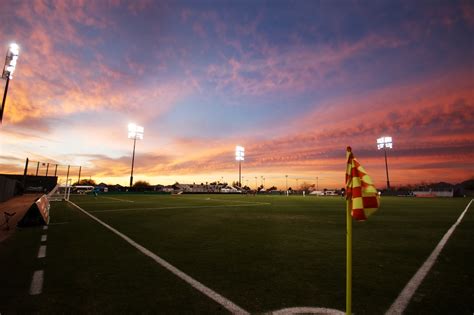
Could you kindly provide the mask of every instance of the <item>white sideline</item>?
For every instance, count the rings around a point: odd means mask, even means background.
[[[42,270],[36,270],[33,275],[31,284],[30,289],[29,291],[30,295],[37,295],[42,293],[43,282],[44,276],[44,271]]]
[[[435,262],[441,251],[444,247],[457,226],[461,221],[474,199],[471,200],[457,220],[445,234],[441,240],[430,255],[419,269],[406,285],[402,291],[386,313],[384,315],[391,315],[402,314],[406,308],[409,302],[419,286],[426,276]]]
[[[39,251],[37,257],[38,258],[42,258],[46,257],[46,245],[41,245],[39,249]]]
[[[339,310],[327,308],[315,307],[295,307],[291,308],[287,308],[280,310],[271,312],[271,315],[283,315],[304,314],[317,314],[324,315],[322,314],[329,315],[345,315],[345,312]]]
[[[152,259],[157,263],[183,280],[202,293],[221,305],[232,313],[235,314],[251,314],[240,307],[224,297],[175,267],[160,257],[122,233],[112,227],[86,211],[71,201],[67,201],[79,210],[94,220],[120,237],[144,254]]]
[[[90,213],[109,212],[126,211],[147,210],[155,210],[174,209],[207,208],[211,208],[232,207],[246,207],[253,206],[270,205],[270,203],[265,204],[261,203],[257,203],[259,204],[240,204],[234,205],[236,204],[228,205],[223,205],[191,206],[177,206],[161,207],[139,208],[127,208],[115,209],[101,210],[97,210],[89,211]]]
[[[134,201],[123,199],[116,198],[112,197],[100,197],[103,198],[108,199],[115,200],[123,202],[127,202],[134,203]]]

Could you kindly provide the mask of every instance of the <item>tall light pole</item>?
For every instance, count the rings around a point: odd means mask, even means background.
[[[392,149],[393,147],[392,137],[386,136],[377,139],[377,147],[380,151],[380,149],[384,149],[385,161],[386,170],[387,186],[387,190],[390,190],[390,185],[388,169],[387,156],[387,148],[388,148]]]
[[[241,163],[244,159],[245,154],[245,150],[244,147],[240,146],[236,146],[235,151],[235,155],[236,161],[239,161],[239,187],[241,187]]]
[[[2,104],[0,111],[0,124],[2,123],[4,110],[5,107],[7,94],[9,85],[9,81],[13,78],[13,74],[15,70],[17,61],[19,56],[19,46],[13,42],[9,47],[6,57],[5,64],[2,74],[2,79],[6,79],[6,83],[3,97]]]
[[[258,177],[256,176],[255,175],[256,189],[257,192],[258,188],[258,180],[257,182]]]
[[[136,142],[136,140],[143,140],[144,128],[133,123],[128,124],[128,138],[134,140],[133,148],[132,161],[131,171],[130,182],[130,188],[132,187],[133,183],[133,177],[134,161]]]
[[[285,175],[286,179],[286,191],[288,191],[288,175]]]

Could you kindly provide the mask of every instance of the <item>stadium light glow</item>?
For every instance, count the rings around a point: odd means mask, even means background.
[[[0,123],[2,122],[6,99],[7,94],[9,85],[9,81],[13,78],[13,74],[16,68],[17,61],[19,56],[19,46],[15,43],[10,44],[8,49],[2,74],[2,79],[6,79],[6,83],[2,102],[2,106],[0,110]]]
[[[241,162],[244,161],[245,154],[245,150],[244,147],[237,145],[235,149],[235,157],[236,161],[239,161],[239,187],[241,187]]]
[[[243,161],[245,156],[245,151],[244,147],[240,146],[236,146],[235,156],[237,161]]]
[[[377,139],[377,147],[380,151],[380,149],[384,149],[385,161],[386,170],[387,186],[387,190],[390,190],[390,185],[388,169],[387,154],[387,148],[391,149],[393,148],[393,144],[392,137],[388,136],[384,136]]]
[[[136,125],[137,124],[131,123],[128,126],[128,138],[131,139],[143,140],[144,128],[144,127]]]
[[[144,127],[136,125],[135,123],[129,123],[128,126],[128,138],[134,140],[133,150],[132,157],[131,176],[130,177],[130,188],[132,187],[133,183],[133,179],[134,161],[136,142],[136,140],[143,140],[144,131]]]
[[[377,147],[378,149],[387,148],[392,148],[393,144],[392,141],[392,137],[381,137],[377,139]]]

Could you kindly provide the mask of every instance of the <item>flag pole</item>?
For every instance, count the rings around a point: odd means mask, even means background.
[[[350,207],[349,200],[346,200],[346,315],[351,315],[352,301],[352,220],[351,211]]]

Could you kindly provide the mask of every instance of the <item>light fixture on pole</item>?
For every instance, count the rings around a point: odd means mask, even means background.
[[[19,56],[19,46],[13,42],[9,47],[6,57],[5,64],[2,74],[2,79],[6,79],[6,83],[3,97],[2,104],[0,111],[0,124],[1,124],[3,117],[4,110],[5,106],[7,93],[8,91],[9,81],[13,78],[13,74],[15,70],[17,61]]]
[[[377,147],[380,151],[380,149],[384,149],[385,161],[386,170],[387,184],[387,190],[390,190],[390,184],[388,171],[387,154],[387,148],[388,148],[392,149],[393,147],[392,137],[385,136],[377,139]]]
[[[137,124],[131,123],[128,126],[128,138],[134,140],[133,150],[132,159],[132,163],[130,181],[130,188],[132,187],[133,183],[133,177],[134,161],[136,142],[136,140],[143,140],[144,131],[144,127],[136,125]]]
[[[241,187],[241,163],[244,159],[245,154],[245,150],[244,147],[240,146],[236,146],[235,151],[235,155],[236,161],[239,161],[239,187]]]

